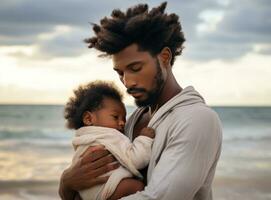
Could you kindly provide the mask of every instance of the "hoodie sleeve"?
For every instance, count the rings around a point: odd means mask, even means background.
[[[215,114],[211,112],[198,111],[181,121],[177,118],[171,120],[175,121],[169,125],[169,138],[159,160],[153,170],[148,184],[144,190],[135,194],[122,198],[122,200],[167,200],[171,199],[186,200],[192,200],[200,189],[206,184],[206,189],[202,193],[200,199],[211,199],[211,189],[210,187],[212,179],[214,175],[215,168],[220,152],[221,143],[220,124]]]

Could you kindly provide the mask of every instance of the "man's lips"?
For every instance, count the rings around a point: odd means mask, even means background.
[[[143,92],[132,92],[130,93],[134,98],[138,98],[143,95]]]
[[[129,88],[128,90],[127,88],[127,93],[131,95],[135,98],[140,98],[138,97],[142,96],[145,91],[145,89],[141,88]]]
[[[128,88],[127,91],[128,95],[129,94],[141,93],[145,92],[145,89],[141,88]]]

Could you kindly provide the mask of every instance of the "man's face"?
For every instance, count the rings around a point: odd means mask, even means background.
[[[120,79],[127,89],[127,92],[132,95],[135,99],[135,103],[139,106],[147,106],[155,104],[157,101],[165,82],[159,62],[157,58],[152,57],[150,53],[145,51],[138,51],[138,47],[136,44],[132,44],[123,50],[118,53],[113,55],[113,59],[114,69],[119,75]]]

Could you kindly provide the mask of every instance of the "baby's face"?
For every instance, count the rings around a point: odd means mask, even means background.
[[[102,104],[102,108],[98,110],[93,112],[93,119],[92,124],[95,126],[99,126],[117,129],[118,130],[123,133],[124,131],[124,127],[126,120],[126,111],[123,103],[113,99],[109,98],[104,98]]]

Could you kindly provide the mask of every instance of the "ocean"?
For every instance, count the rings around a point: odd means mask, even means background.
[[[57,195],[58,183],[62,171],[68,166],[71,161],[73,150],[71,144],[71,139],[73,136],[73,131],[66,129],[63,117],[63,106],[45,105],[0,105],[0,199],[14,200],[21,199],[60,199]],[[214,184],[214,199],[222,200],[241,199],[255,199],[260,200],[271,199],[271,107],[213,107],[220,117],[223,125],[223,145],[221,158],[218,164]],[[127,106],[128,114],[136,107]]]

